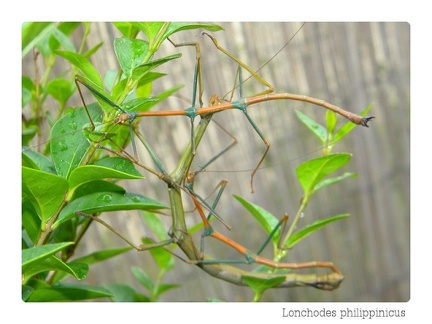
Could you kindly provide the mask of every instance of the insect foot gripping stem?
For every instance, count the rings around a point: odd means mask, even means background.
[[[362,126],[369,127],[367,124],[371,119],[376,118],[372,116],[369,116],[361,118],[361,123],[360,123]]]

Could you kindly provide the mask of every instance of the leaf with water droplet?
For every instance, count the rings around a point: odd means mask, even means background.
[[[54,226],[55,227],[75,216],[76,216],[75,212],[80,211],[88,214],[105,212],[106,211],[135,210],[148,210],[152,211],[160,209],[166,209],[168,206],[151,198],[134,193],[104,192],[99,192],[83,196],[73,200],[62,210]]]
[[[79,166],[82,160],[90,147],[90,144],[85,137],[81,130],[85,125],[89,123],[89,118],[84,108],[78,108],[73,110],[58,120],[51,130],[51,139],[50,146],[52,159],[57,173],[60,177],[68,178],[70,174],[75,168]],[[94,121],[101,121],[102,117],[102,112],[96,103],[91,105],[88,105],[89,111]],[[76,129],[71,132],[71,127]]]
[[[112,195],[107,193],[103,194],[100,195],[100,196],[95,199],[99,202],[101,202],[110,203],[112,200]]]

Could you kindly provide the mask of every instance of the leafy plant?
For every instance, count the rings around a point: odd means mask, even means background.
[[[118,297],[125,291],[120,287],[109,286],[102,289],[61,283],[66,274],[71,275],[78,280],[85,278],[89,270],[89,265],[108,259],[129,251],[130,247],[103,251],[75,260],[70,261],[92,220],[77,216],[76,211],[97,215],[103,212],[134,209],[152,211],[168,208],[165,204],[140,194],[128,192],[114,182],[121,179],[142,179],[143,177],[131,162],[117,156],[111,157],[96,149],[97,145],[115,136],[115,141],[107,142],[107,147],[115,143],[116,149],[125,147],[130,140],[127,127],[113,127],[114,114],[107,102],[96,96],[99,104],[88,105],[89,116],[84,108],[65,109],[67,101],[76,90],[74,78],[77,72],[104,96],[115,102],[120,102],[131,111],[144,111],[159,103],[180,87],[176,87],[149,99],[151,82],[164,75],[153,70],[157,67],[178,58],[179,54],[157,59],[153,58],[163,41],[173,34],[187,29],[204,28],[211,30],[221,30],[219,26],[210,24],[164,23],[115,23],[124,36],[114,41],[115,52],[121,68],[115,78],[107,81],[111,86],[111,92],[107,91],[102,77],[90,62],[89,57],[102,47],[102,42],[86,52],[82,52],[91,27],[90,23],[28,23],[23,25],[22,36],[22,52],[23,58],[34,49],[34,56],[42,55],[46,69],[42,77],[36,75],[33,81],[28,75],[22,78],[23,107],[30,107],[30,115],[23,118],[22,186],[23,266],[23,299],[27,301],[49,301],[90,299],[113,296],[115,300],[125,299]],[[143,271],[133,270],[141,283],[150,290],[150,296],[136,298],[142,300],[157,300],[161,293],[176,286],[151,286]],[[43,134],[43,123],[47,119],[51,125],[50,139],[42,153],[27,147],[31,140],[38,140]],[[151,251],[162,274],[173,267],[173,257],[162,249]],[[72,67],[68,79],[64,76],[51,76],[52,68],[57,60],[62,58],[70,62]],[[84,28],[84,37],[77,51],[69,38],[78,27]],[[57,101],[59,108],[55,118],[45,104],[48,96]],[[146,36],[147,40],[136,38],[140,32]],[[98,126],[91,130],[89,118]],[[127,95],[133,90],[134,96]],[[61,251],[61,257],[56,256]]]

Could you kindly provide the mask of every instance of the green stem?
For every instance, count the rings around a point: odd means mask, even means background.
[[[300,206],[291,224],[287,233],[282,241],[281,247],[283,248],[279,249],[278,248],[278,253],[276,253],[275,260],[273,261],[279,262],[285,257],[288,252],[288,241],[290,237],[291,237],[297,226],[298,222],[300,219],[309,201],[310,197],[308,193],[305,193],[305,195],[301,202]]]

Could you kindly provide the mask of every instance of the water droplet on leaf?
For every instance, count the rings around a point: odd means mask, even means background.
[[[112,201],[112,195],[108,194],[102,194],[104,195],[100,195],[97,199],[97,201],[104,202],[108,203]]]

